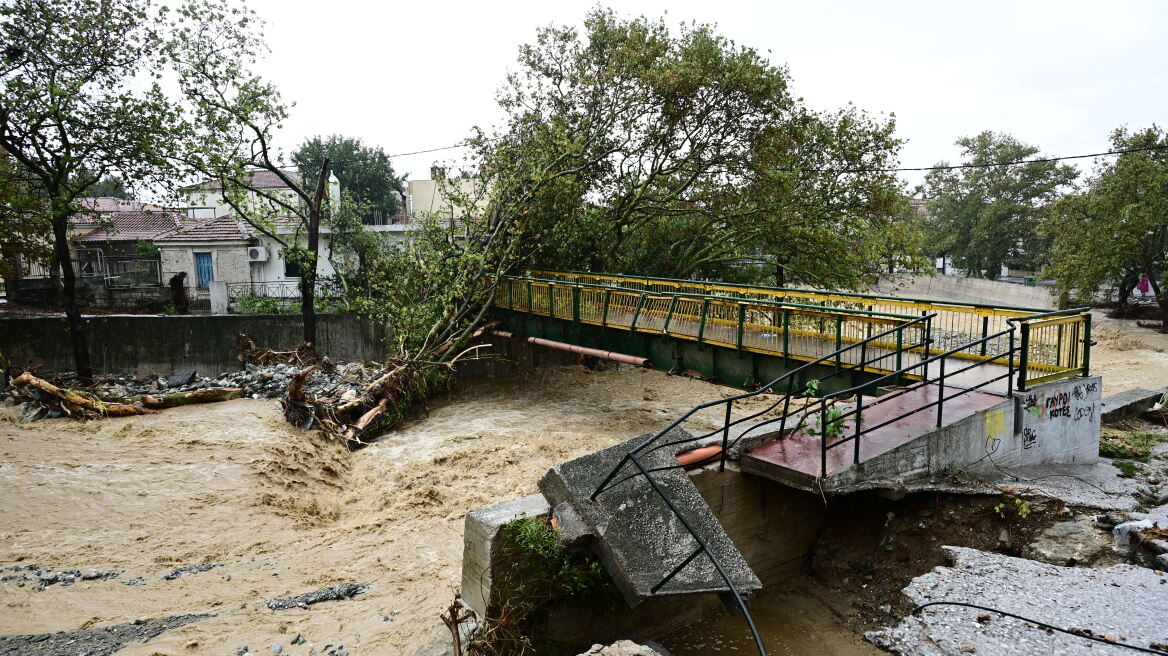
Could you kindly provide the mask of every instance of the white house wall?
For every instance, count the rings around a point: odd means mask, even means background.
[[[235,212],[226,201],[221,193],[217,190],[210,190],[206,191],[199,191],[185,192],[182,199],[185,208],[214,208],[214,218],[233,216]],[[299,204],[300,200],[298,196],[289,189],[271,189],[267,191],[274,196],[281,196],[291,205]],[[253,207],[259,207],[266,208],[270,206],[270,202],[251,191],[248,191],[248,204]]]
[[[245,283],[251,281],[249,265],[247,259],[247,247],[241,244],[226,246],[216,244],[203,246],[195,245],[168,246],[160,245],[159,252],[163,282],[167,282],[174,275],[179,272],[186,272],[188,277],[188,286],[194,288],[197,283],[194,253],[199,252],[211,252],[212,262],[213,280],[231,283]]]

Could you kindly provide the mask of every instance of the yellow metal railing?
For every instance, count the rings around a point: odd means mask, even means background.
[[[1023,391],[1026,386],[1088,373],[1091,341],[1091,316],[1088,308],[1036,314],[1017,321],[1021,331],[1021,351],[1018,388]]]
[[[703,294],[765,300],[778,302],[921,316],[927,314],[937,314],[933,327],[933,350],[947,350],[1008,329],[1008,320],[1024,318],[1044,311],[1037,309],[990,306],[852,293],[783,288],[770,288],[757,286],[630,276],[544,270],[529,270],[522,275],[539,278],[638,289],[664,293]],[[995,345],[984,342],[957,353],[955,357],[982,359],[989,353],[995,352]]]
[[[545,280],[528,277],[507,277],[502,279],[494,300],[497,307],[586,324],[624,329],[636,333],[663,334],[685,340],[804,361],[812,361],[921,317],[858,309],[810,306],[763,299],[747,299],[675,291],[664,293],[576,281]],[[837,366],[864,366],[865,370],[884,374],[901,369],[908,349],[925,344],[928,333],[928,322],[919,322],[866,345],[865,349],[845,352],[837,357]]]

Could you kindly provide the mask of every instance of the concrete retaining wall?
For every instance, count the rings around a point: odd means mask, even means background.
[[[259,345],[277,348],[291,348],[300,343],[303,329],[300,315],[153,316],[135,315],[88,316],[84,319],[89,341],[94,370],[99,373],[168,374],[178,371],[194,369],[201,375],[214,375],[243,367],[235,358],[235,337],[242,332],[251,335]],[[74,366],[66,322],[63,317],[0,319],[0,352],[15,365],[28,367],[39,365],[50,371],[72,371]],[[350,315],[323,315],[318,317],[318,351],[337,361],[382,359],[385,354],[381,330],[372,323]]]
[[[954,276],[938,275],[934,277],[926,276],[905,276],[890,280],[882,280],[872,289],[872,293],[990,305],[1005,305],[1045,310],[1056,309],[1056,300],[1047,287],[1033,287],[1012,283]]]
[[[764,585],[763,593],[778,586],[784,578],[796,572],[809,556],[824,520],[825,513],[822,499],[815,494],[799,491],[765,479],[740,473],[732,465],[724,472],[718,472],[716,466],[691,473],[691,479],[735,545]],[[656,638],[697,621],[705,614],[723,607],[715,594],[654,597],[636,607],[598,616],[589,609],[566,606],[556,611],[548,633],[552,639],[564,643],[589,644],[623,638],[641,641]],[[501,528],[521,516],[546,518],[550,510],[541,494],[520,499],[472,511],[465,518],[462,593],[464,602],[484,618],[489,603],[498,603],[499,599],[491,599],[493,576],[500,564],[491,559],[504,546]]]
[[[1036,386],[996,405],[888,452],[865,461],[857,467],[831,479],[831,487],[839,491],[860,483],[872,485],[906,482],[950,473],[956,470],[992,473],[999,467],[1022,467],[1039,464],[1089,464],[1097,461],[1101,415],[1101,377],[1071,378]]]

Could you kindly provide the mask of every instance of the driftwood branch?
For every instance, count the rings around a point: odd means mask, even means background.
[[[158,414],[157,410],[136,405],[116,403],[106,403],[71,390],[60,388],[27,372],[25,372],[11,382],[13,388],[28,386],[57,398],[66,405],[62,408],[68,414],[74,414],[69,412],[70,406],[91,415],[106,416],[130,416],[135,415]]]

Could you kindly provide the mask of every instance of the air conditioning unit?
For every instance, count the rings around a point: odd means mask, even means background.
[[[248,247],[248,262],[264,262],[268,260],[269,256],[267,248],[262,246]]]

